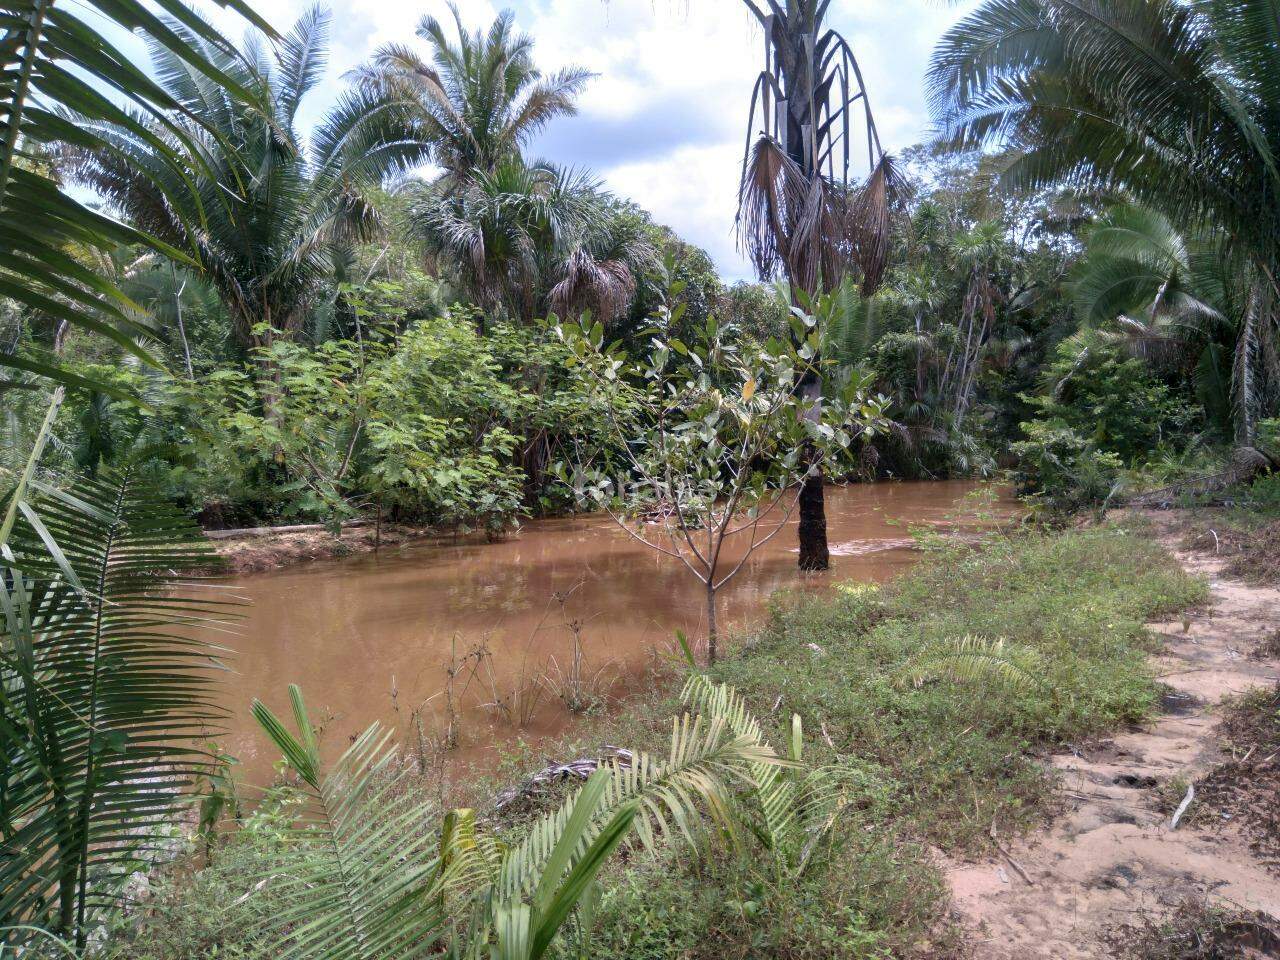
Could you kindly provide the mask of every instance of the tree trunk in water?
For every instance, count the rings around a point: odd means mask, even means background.
[[[829,554],[826,525],[824,491],[824,476],[820,469],[806,477],[799,496],[798,509],[799,514],[798,533],[799,556],[798,565],[803,571],[823,571],[829,568]]]
[[[718,633],[716,607],[716,593],[713,585],[713,580],[709,579],[707,586],[707,612],[708,634],[708,665],[714,665],[717,658],[717,649]]]
[[[806,475],[798,500],[799,521],[798,526],[798,567],[804,571],[823,571],[828,569],[830,563],[825,512],[824,489],[824,475],[820,468]],[[812,401],[814,405],[806,416],[815,420],[820,416],[822,385],[820,379],[811,373],[807,373],[800,385],[801,396],[807,401]],[[815,454],[811,447],[805,450],[805,461],[811,463]]]

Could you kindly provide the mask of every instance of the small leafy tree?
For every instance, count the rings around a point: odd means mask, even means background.
[[[793,307],[794,344],[772,338],[762,347],[734,345],[728,330],[709,317],[696,342],[654,337],[648,355],[632,360],[619,345],[604,346],[602,325],[590,321],[558,328],[604,410],[611,444],[603,451],[587,451],[561,475],[581,500],[605,509],[630,536],[654,550],[680,561],[705,587],[709,662],[717,655],[717,593],[741,570],[753,553],[779,533],[791,517],[806,478],[843,456],[856,439],[884,428],[886,400],[869,393],[869,376],[850,369],[825,401],[803,395],[798,388],[804,376],[817,375],[818,325],[813,315]],[[662,305],[655,320],[660,331],[676,328],[683,310]]]

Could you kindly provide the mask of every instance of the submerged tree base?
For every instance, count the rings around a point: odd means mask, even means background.
[[[798,565],[802,571],[815,572],[829,569],[830,561],[825,510],[824,477],[819,474],[806,479],[799,494],[798,509],[799,518],[798,531],[799,558]]]

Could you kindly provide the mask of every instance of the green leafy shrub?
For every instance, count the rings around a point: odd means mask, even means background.
[[[1128,465],[1141,464],[1154,455],[1167,459],[1169,440],[1186,437],[1195,414],[1156,378],[1147,364],[1125,353],[1121,344],[1099,332],[1089,330],[1063,340],[1042,372],[1043,391],[1022,398],[1034,411],[1033,418],[1020,424],[1024,439],[1010,445],[1016,460],[1014,478],[1021,492],[1039,495],[1040,501],[1056,512],[1069,512],[1104,502],[1114,493],[1122,470]]]
[[[556,511],[569,505],[568,495],[547,473],[566,445],[599,446],[603,418],[568,361],[569,352],[548,330],[497,324],[481,335],[473,308],[458,306],[437,315],[410,318],[401,285],[381,282],[343,290],[343,327],[349,336],[312,343],[282,337],[252,352],[250,365],[227,364],[193,379],[148,376],[133,368],[81,363],[73,368],[100,380],[111,393],[72,394],[59,417],[58,433],[71,441],[51,454],[51,466],[90,469],[128,459],[168,495],[212,526],[245,526],[289,520],[341,521],[380,510],[398,521],[504,530],[522,513]],[[13,448],[21,446],[21,423],[12,421]]]
[[[591,956],[599,960],[737,960],[767,957],[783,960],[881,960],[912,955],[921,942],[937,932],[947,896],[945,881],[929,864],[925,851],[917,844],[894,837],[884,824],[863,816],[849,816],[811,873],[787,885],[771,884],[750,854],[723,854],[695,863],[664,862],[627,871],[606,887],[597,913],[597,933]]]
[[[1116,453],[1107,451],[1060,419],[1028,421],[1021,425],[1026,438],[1010,445],[1017,460],[1013,475],[1019,493],[1034,495],[1053,512],[1067,513],[1104,502],[1114,494],[1124,463]]]

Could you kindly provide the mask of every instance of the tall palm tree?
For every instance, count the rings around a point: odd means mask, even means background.
[[[1008,146],[1010,159],[998,177],[1006,188],[1032,191],[1061,184],[1128,195],[1189,232],[1215,230],[1246,291],[1238,306],[1243,350],[1253,355],[1273,336],[1280,299],[1280,162],[1280,1],[1271,0],[988,0],[945,35],[935,52],[929,76],[933,105],[949,145],[960,148]],[[1252,445],[1257,418],[1242,416],[1241,445]]]
[[[379,226],[379,215],[368,194],[386,175],[422,162],[426,146],[415,138],[405,102],[375,97],[358,89],[347,92],[308,139],[297,127],[299,107],[321,78],[326,66],[329,14],[317,7],[303,15],[271,54],[258,36],[248,38],[240,54],[214,49],[180,24],[172,28],[255,96],[251,105],[239,103],[220,85],[206,81],[166,47],[152,45],[153,68],[167,95],[181,111],[137,128],[106,124],[98,133],[105,146],[79,153],[74,175],[106,197],[131,223],[170,244],[195,250],[198,260],[192,268],[216,290],[230,317],[235,335],[246,348],[264,347],[295,334],[330,283],[335,249],[369,237]],[[193,171],[194,191],[162,163],[168,127],[175,127],[199,145],[205,168]],[[199,115],[202,125],[187,119]]]
[[[880,284],[887,263],[890,202],[897,189],[897,175],[889,156],[882,150],[859,65],[844,37],[824,24],[831,0],[764,0],[764,4],[743,0],[765,32],[765,64],[753,87],[739,199],[738,236],[763,280],[782,275],[795,291],[811,296],[834,289],[848,273],[855,275],[868,295]],[[799,566],[808,571],[829,567],[822,475],[815,472],[804,485],[799,504]],[[849,181],[856,150],[854,131],[861,131],[867,152],[868,178],[862,183]],[[816,376],[808,375],[800,389],[817,400],[822,386]]]
[[[177,0],[148,4],[135,0],[89,0],[80,4],[57,3],[53,0],[0,0],[0,249],[0,294],[26,309],[109,337],[145,359],[150,359],[135,339],[146,332],[129,297],[75,255],[78,250],[104,255],[121,243],[156,243],[154,238],[88,208],[65,192],[48,158],[70,144],[87,150],[105,146],[90,123],[69,121],[70,111],[83,120],[116,123],[141,140],[152,140],[158,166],[165,169],[166,182],[182,181],[182,173],[203,164],[190,130],[201,128],[204,119],[173,99],[165,88],[136,67],[110,39],[104,25],[136,32],[163,50],[201,83],[223,86],[228,101],[244,101],[250,94],[222,65],[235,54],[230,44]],[[87,387],[95,386],[56,365],[3,349],[0,364]],[[241,0],[226,3],[273,37],[271,29]],[[166,15],[185,25],[181,34],[162,18]],[[155,125],[165,130],[163,141],[153,140]],[[169,120],[175,113],[184,119],[180,126]],[[132,112],[121,109],[120,102],[131,103]],[[218,63],[207,55],[216,49]]]
[[[588,309],[606,324],[629,307],[639,277],[656,267],[656,254],[648,237],[617,216],[612,199],[590,176],[544,163],[527,165],[516,157],[502,162],[491,172],[476,169],[462,183],[447,177],[410,186],[409,227],[487,313],[503,314],[524,322],[552,310],[566,316]]]
[[[502,11],[487,30],[466,31],[456,4],[450,3],[458,38],[454,41],[437,18],[424,16],[415,33],[429,46],[429,59],[404,44],[389,44],[376,51],[371,63],[355,72],[360,87],[379,96],[410,99],[415,107],[414,115],[420,136],[430,144],[432,160],[444,170],[445,185],[453,190],[477,174],[495,176],[501,165],[518,156],[530,137],[554,117],[577,112],[574,101],[592,74],[574,66],[545,77],[532,63],[533,39],[514,30],[512,11]]]

